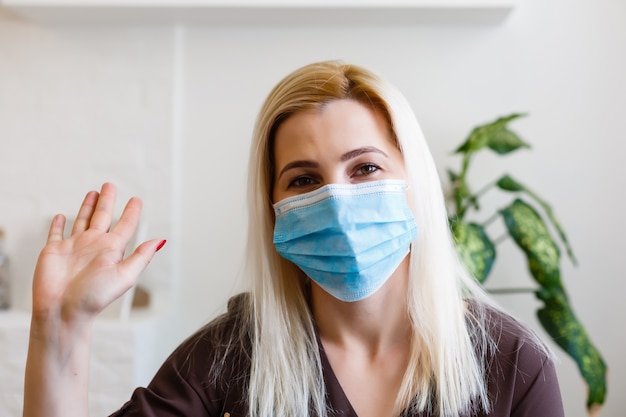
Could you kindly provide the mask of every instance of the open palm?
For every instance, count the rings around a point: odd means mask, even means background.
[[[93,191],[87,194],[81,206],[69,237],[64,238],[65,216],[57,215],[52,221],[46,245],[41,252],[35,272],[33,286],[33,313],[47,316],[51,315],[59,315],[65,320],[93,318],[116,299],[133,286],[141,272],[145,268],[164,241],[155,240],[144,242],[128,257],[124,259],[124,251],[137,226],[143,202],[137,198],[130,198],[118,222],[112,225],[113,212],[116,196],[116,190],[113,184],[108,183],[103,185],[100,193]]]

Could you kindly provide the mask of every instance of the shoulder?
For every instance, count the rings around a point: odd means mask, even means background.
[[[485,314],[487,331],[492,343],[491,355],[503,366],[508,363],[515,366],[516,370],[524,370],[541,369],[544,364],[551,363],[553,358],[550,349],[528,325],[522,323],[506,313],[490,307],[485,307]]]
[[[243,293],[231,298],[228,302],[227,311],[210,322],[188,338],[173,352],[167,360],[181,372],[198,373],[205,377],[210,376],[215,378],[218,373],[226,371],[228,365],[241,367],[246,365],[242,362],[249,354],[249,336],[248,293]]]
[[[249,374],[250,358],[247,305],[247,294],[242,294],[232,298],[229,302],[227,311],[196,332],[177,347],[165,361],[148,386],[135,391],[130,401],[121,408],[114,416],[142,416],[223,415],[225,411],[234,416],[244,415],[246,407],[244,394]]]
[[[514,415],[534,417],[549,416],[554,417],[563,415],[561,396],[556,373],[553,356],[550,350],[529,327],[503,312],[485,306],[484,318],[491,344],[485,356],[489,391],[493,406],[491,415]]]

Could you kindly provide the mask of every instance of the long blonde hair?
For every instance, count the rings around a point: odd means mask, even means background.
[[[407,101],[395,88],[368,70],[336,61],[328,61],[305,66],[288,75],[271,91],[260,112],[255,128],[249,163],[248,201],[249,207],[249,241],[247,251],[247,274],[252,277],[250,304],[252,351],[248,396],[250,415],[255,417],[327,415],[324,385],[313,319],[307,303],[305,276],[297,267],[279,256],[272,243],[274,220],[271,200],[273,181],[273,139],[278,126],[292,114],[305,109],[317,108],[332,100],[353,99],[374,108],[386,117],[398,147],[403,155],[412,199],[409,203],[414,212],[419,230],[410,255],[409,312],[412,324],[411,356],[396,403],[398,409],[428,410],[443,416],[461,415],[474,407],[489,408],[483,352],[489,347],[490,341],[482,317],[481,302],[468,314],[466,299],[484,298],[484,294],[460,264],[451,239],[443,193],[435,165],[418,123]]]

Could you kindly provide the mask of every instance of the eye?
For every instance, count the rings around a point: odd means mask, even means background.
[[[288,188],[304,188],[312,185],[315,184],[315,180],[312,177],[308,176],[299,176],[289,182]]]
[[[357,175],[361,175],[365,176],[370,175],[376,172],[380,169],[380,167],[376,165],[371,163],[367,163],[362,165],[358,167],[355,173]]]

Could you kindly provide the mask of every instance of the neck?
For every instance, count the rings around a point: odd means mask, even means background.
[[[406,346],[411,334],[406,295],[408,290],[408,256],[378,292],[362,300],[354,302],[344,302],[335,298],[312,281],[311,300],[313,312],[319,331],[320,337],[324,344],[330,343],[337,347],[352,348],[359,346],[373,354],[400,346]]]

